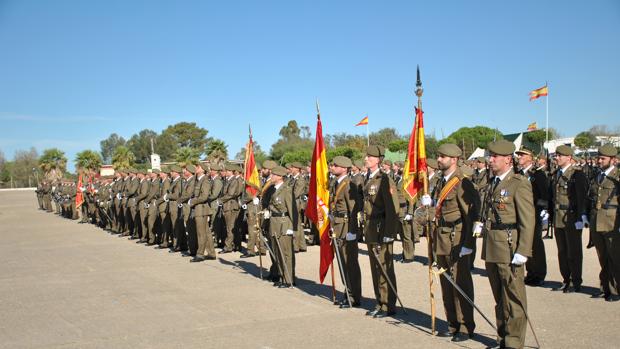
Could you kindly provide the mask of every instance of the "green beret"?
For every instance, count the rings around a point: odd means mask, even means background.
[[[402,161],[396,161],[394,164],[402,168],[404,166],[404,162]]]
[[[353,163],[354,166],[361,170],[364,166],[364,164],[362,160],[355,160]]]
[[[390,166],[392,165],[392,161],[388,159],[385,159],[383,162],[383,164]]]
[[[488,148],[489,152],[493,154],[504,156],[508,156],[513,154],[515,150],[515,146],[512,142],[504,140],[500,140],[498,141],[489,143]]]
[[[272,169],[272,174],[274,174],[280,176],[286,176],[287,174],[287,169],[281,166],[277,166]]]
[[[461,150],[458,146],[454,144],[446,143],[447,144],[443,144],[437,149],[437,153],[449,157],[459,158],[462,154]]]
[[[157,169],[152,169],[152,173],[159,174],[162,172],[161,170]]]
[[[193,174],[195,174],[196,169],[195,165],[191,164],[187,164],[185,167],[185,169],[189,172]]]
[[[565,145],[561,145],[556,148],[556,154],[564,155],[566,156],[570,156],[574,155],[574,151],[573,150],[570,146]]]
[[[236,172],[242,173],[243,171],[243,169],[241,165],[239,164],[234,164],[234,168],[233,171],[238,171]]]
[[[479,162],[483,163],[487,163],[487,159],[484,157],[478,157],[475,159]]]
[[[168,166],[164,165],[162,165],[160,171],[164,173],[169,173],[170,171]]]
[[[226,163],[224,167],[226,168],[224,169],[228,171],[232,171],[236,170],[235,165],[231,163]]]
[[[199,164],[201,168],[205,171],[210,171],[210,167],[208,163],[204,162],[200,162]]]
[[[284,167],[287,169],[290,169],[292,167],[290,163],[286,163]]]
[[[175,164],[169,166],[169,170],[170,172],[174,172],[181,173],[182,172],[182,168],[179,166]]]
[[[599,147],[598,150],[599,155],[605,156],[614,157],[618,154],[617,148],[610,144],[606,144],[604,145]]]
[[[366,153],[368,156],[379,157],[383,157],[384,155],[384,149],[382,146],[376,145],[372,145],[368,146]]]
[[[344,168],[348,168],[352,167],[352,163],[350,159],[348,157],[342,156],[335,156],[332,161],[335,166],[343,167]]]
[[[269,169],[270,170],[277,166],[277,163],[275,161],[271,160],[265,160],[263,163],[263,168]]]
[[[428,160],[427,158],[427,166],[432,168],[434,169],[438,169],[438,164],[436,159],[429,158]]]
[[[292,167],[296,168],[301,169],[305,167],[301,162],[293,162],[292,164],[291,162],[291,167]]]

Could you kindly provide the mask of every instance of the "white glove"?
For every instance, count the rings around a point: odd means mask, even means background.
[[[244,204],[240,207],[244,210],[248,209],[247,208],[247,205],[245,204]]]
[[[252,201],[254,205],[259,205],[260,201],[256,196]]]
[[[584,223],[582,221],[579,221],[575,222],[575,228],[578,230],[582,230],[584,227]]]
[[[511,263],[512,264],[519,266],[522,265],[526,263],[528,258],[519,254],[520,253],[515,253],[513,259]]]
[[[164,200],[164,201],[168,202],[169,200],[167,198],[167,194],[165,194],[163,198]]]
[[[382,242],[385,243],[392,243],[394,240],[394,238],[387,237],[383,237],[383,238]]]
[[[144,204],[145,208],[149,208],[150,206],[150,204],[148,203],[146,203]]]
[[[266,210],[264,211],[263,212],[263,218],[265,219],[269,219],[270,217],[270,212]]]
[[[547,210],[542,210],[540,214],[541,219],[543,224],[544,224],[548,223],[549,216],[549,212],[548,214]]]
[[[404,221],[410,221],[412,220],[412,216],[410,214],[406,214],[404,218]]]
[[[183,206],[183,204],[178,204],[178,208],[182,208]]]
[[[285,235],[290,236],[292,236],[294,233],[294,231],[290,229],[287,229]]]
[[[357,240],[356,236],[357,235],[350,232],[347,232],[345,237],[346,241],[355,241]]]
[[[473,250],[468,248],[464,246],[462,246],[459,253],[459,258],[463,256],[465,256],[470,254],[474,251]]]
[[[482,234],[483,224],[482,222],[476,221],[473,226],[473,236],[479,237]]]
[[[218,206],[222,206],[222,204],[218,198],[216,201],[216,202]]]
[[[588,215],[583,215],[582,214],[581,219],[585,228],[588,228],[589,226],[589,220],[587,216]]]
[[[79,188],[81,192],[85,192],[86,188],[85,187],[81,187]]]
[[[422,196],[422,205],[425,206],[430,206],[432,204],[432,200],[430,196],[430,195],[427,194]]]
[[[121,199],[121,195],[122,194],[118,193],[117,192],[116,197],[119,201]]]
[[[94,193],[98,193],[98,189],[96,189],[95,188]]]

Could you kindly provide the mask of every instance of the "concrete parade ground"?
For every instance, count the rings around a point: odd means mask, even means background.
[[[416,245],[416,261],[408,264],[396,263],[396,274],[399,294],[406,308],[406,315],[400,308],[394,318],[372,319],[364,314],[375,305],[366,246],[360,243],[363,296],[362,308],[340,309],[332,304],[329,274],[324,286],[318,283],[319,246],[310,246],[308,252],[296,254],[297,288],[279,289],[259,278],[259,257],[240,259],[238,253],[219,255],[217,260],[190,264],[187,258],[118,237],[89,224],[81,224],[37,209],[36,194],[31,191],[1,191],[0,199],[0,348],[408,348],[484,348],[495,343],[495,332],[476,312],[477,337],[458,344],[431,335],[428,281],[428,268],[422,264],[426,259],[426,239]],[[566,294],[550,291],[560,283],[555,240],[545,240],[549,274],[544,287],[527,288],[529,314],[542,348],[615,348],[620,338],[620,303],[590,298],[598,289],[599,267],[594,249],[585,249],[588,233],[584,230],[584,286],[581,293]],[[480,257],[481,243],[479,239],[474,280],[476,305],[494,322],[494,302]],[[436,281],[435,291],[438,329],[447,330],[440,288]],[[526,340],[527,347],[537,347],[529,328]],[[263,257],[264,275],[271,263],[268,257]],[[401,242],[395,242],[395,254],[401,253]],[[337,289],[342,290],[336,270]]]

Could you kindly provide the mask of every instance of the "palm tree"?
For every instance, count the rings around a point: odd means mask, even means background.
[[[130,151],[128,147],[124,146],[117,146],[112,157],[112,163],[115,169],[127,169],[133,166],[135,161],[135,155]]]
[[[67,159],[64,152],[56,148],[45,149],[38,161],[39,167],[44,173],[45,178],[51,181],[57,180],[62,178],[64,172],[66,171]]]
[[[102,163],[102,159],[100,153],[92,150],[85,150],[76,154],[75,162],[77,169],[98,170]]]
[[[188,164],[197,164],[199,160],[199,154],[198,150],[188,147],[182,147],[177,149],[175,153],[175,160],[180,166],[184,166]]]
[[[227,150],[227,146],[224,141],[218,139],[214,139],[209,142],[206,148],[206,153],[209,159],[213,163],[219,163],[219,162],[227,159],[228,154]]]

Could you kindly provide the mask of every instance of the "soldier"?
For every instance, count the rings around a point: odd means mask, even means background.
[[[226,238],[224,247],[220,253],[230,253],[234,250],[240,250],[240,246],[235,246],[235,237],[237,220],[239,215],[239,208],[240,210],[238,199],[243,188],[241,188],[240,183],[236,178],[234,174],[236,168],[234,164],[226,164],[226,177],[221,197],[219,199],[219,204],[221,204],[224,217],[224,221],[226,229]]]
[[[159,173],[161,183],[158,198],[155,203],[155,205],[158,209],[160,228],[159,245],[154,248],[157,249],[172,248],[172,230],[171,215],[170,213],[171,209],[169,201],[165,197],[170,191],[172,183],[169,176],[170,168],[162,166],[160,174]]]
[[[349,158],[342,156],[336,156],[333,160],[330,170],[336,179],[330,189],[330,218],[332,233],[336,240],[339,253],[342,258],[342,268],[344,272],[346,280],[342,280],[348,287],[348,291],[351,298],[351,306],[358,307],[361,305],[361,273],[358,258],[358,254],[357,233],[358,229],[357,220],[357,213],[360,209],[358,196],[359,192],[357,187],[350,179],[347,175],[348,170],[353,165]],[[345,296],[338,304],[342,307],[348,307],[349,303]]]
[[[393,166],[394,175],[396,179],[395,183],[397,190],[398,202],[399,200],[398,215],[399,219],[398,232],[401,238],[403,251],[401,262],[404,263],[409,263],[413,262],[415,253],[415,244],[417,225],[413,220],[413,215],[415,208],[415,204],[408,200],[403,187],[401,166],[399,166],[398,162],[395,162]]]
[[[148,173],[145,169],[137,173],[138,184],[138,189],[135,196],[136,209],[136,213],[134,217],[134,222],[135,226],[134,231],[134,237],[139,237],[139,240],[135,243],[148,243],[148,237],[147,216],[149,204],[145,199],[148,197],[149,193],[150,182],[147,178]]]
[[[209,170],[210,175],[209,179],[211,182],[211,192],[209,196],[209,203],[211,210],[211,216],[210,223],[212,231],[215,237],[216,245],[220,248],[224,246],[225,234],[225,228],[223,222],[223,218],[222,208],[219,204],[218,199],[221,195],[223,189],[224,183],[220,174],[220,169],[223,165],[215,164]]]
[[[195,257],[190,260],[190,262],[201,262],[205,260],[215,260],[216,258],[214,243],[209,223],[209,219],[211,214],[211,210],[208,201],[211,190],[211,182],[206,174],[210,169],[206,163],[201,163],[195,168],[196,179],[193,197],[189,200],[188,205],[193,210],[197,248]]]
[[[601,173],[592,180],[592,186],[590,191],[592,207],[590,212],[591,230],[590,234],[592,242],[596,249],[601,271],[599,275],[601,292],[593,297],[599,298],[603,297],[608,302],[620,300],[619,295],[612,295],[612,288],[619,292],[620,284],[620,216],[619,212],[620,172],[614,165],[617,150],[613,145],[607,144],[599,147],[597,160]]]
[[[178,252],[186,250],[185,235],[182,210],[183,205],[179,201],[183,191],[183,180],[180,174],[183,173],[183,169],[177,165],[173,165],[169,166],[171,178],[171,185],[168,193],[164,195],[164,200],[168,201],[172,235],[172,246],[169,252],[172,253]]]
[[[113,221],[112,226],[112,232],[118,234],[122,233],[121,228],[124,220],[124,216],[122,213],[121,201],[124,183],[123,179],[124,173],[120,170],[115,173],[115,178],[112,183],[111,189],[112,199],[112,216]]]
[[[443,144],[437,149],[438,156],[437,160],[438,166],[442,173],[442,178],[432,194],[432,201],[429,195],[422,196],[422,205],[428,205],[435,202],[435,228],[432,240],[433,257],[439,268],[444,269],[446,274],[450,276],[470,299],[474,299],[473,283],[470,268],[470,260],[475,243],[472,230],[474,222],[479,214],[480,198],[471,180],[463,174],[458,165],[459,158],[462,154],[461,149],[454,144]],[[444,306],[449,330],[438,334],[443,337],[452,337],[452,342],[460,342],[465,341],[474,336],[475,323],[473,316],[473,307],[455,288],[446,278],[440,278]]]
[[[123,206],[125,207],[125,226],[123,236],[130,235],[130,240],[139,239],[139,234],[138,236],[140,222],[135,220],[135,218],[138,213],[138,209],[135,198],[138,194],[138,190],[140,185],[140,181],[137,176],[137,170],[132,168],[128,170],[128,175],[125,179],[124,196],[123,194],[124,200]]]
[[[194,194],[196,182],[196,178],[194,175],[197,168],[192,164],[187,164],[182,171],[185,179],[181,194],[178,200],[178,204],[181,205],[181,212],[182,216],[180,217],[183,225],[180,229],[179,240],[179,248],[183,256],[195,256],[195,251],[189,242],[188,236],[195,236],[193,220],[191,217],[191,209],[189,205],[189,201]],[[188,246],[191,251],[187,252]]]
[[[269,242],[269,245],[273,251],[275,247],[272,244],[274,241],[271,235],[270,228],[270,219],[268,214],[271,197],[275,191],[274,182],[271,173],[272,169],[276,167],[277,163],[272,160],[264,160],[261,171],[261,179],[262,185],[260,193],[260,204],[263,214],[260,224],[263,231],[267,233],[267,238]],[[280,274],[277,265],[277,257],[270,254],[271,262],[272,262],[267,279],[276,282],[280,279]]]
[[[365,164],[369,171],[369,175],[364,187],[364,236],[368,249],[375,296],[377,304],[373,310],[368,311],[367,315],[377,318],[395,315],[396,291],[389,286],[384,271],[395,289],[396,281],[393,260],[393,243],[397,230],[398,217],[397,210],[399,205],[395,185],[391,178],[381,170],[380,166],[385,152],[382,147],[375,145],[370,145],[366,151]]]
[[[522,147],[521,149],[516,152],[520,170],[520,174],[527,178],[531,183],[535,208],[535,225],[532,250],[532,255],[528,260],[526,264],[527,275],[525,278],[525,284],[532,286],[543,286],[547,271],[546,256],[544,245],[542,238],[542,226],[547,223],[549,216],[547,211],[549,196],[549,186],[547,177],[544,172],[538,169],[534,164],[533,154],[531,150]]]
[[[487,231],[484,235],[482,254],[494,298],[496,303],[495,309],[499,344],[500,348],[520,348],[524,347],[527,319],[527,304],[524,280],[524,265],[531,254],[535,222],[533,196],[530,182],[523,176],[513,173],[512,156],[515,149],[513,142],[502,140],[488,144],[490,154],[490,168],[494,176],[489,186],[489,193],[486,197],[485,210],[483,217]]]
[[[388,160],[389,159],[384,159],[381,164],[381,168],[385,175],[386,174],[392,181],[396,181],[394,179],[394,173],[392,170],[392,161]]]
[[[243,208],[245,212],[248,232],[248,239],[245,252],[240,258],[247,258],[256,256],[256,253],[260,253],[261,255],[265,255],[265,248],[261,242],[260,231],[260,224],[258,216],[261,210],[260,205],[260,200],[258,196],[261,188],[252,188],[252,191],[249,186],[244,186],[245,188],[242,197]],[[257,190],[256,194],[251,193],[253,190]]]
[[[305,205],[307,201],[308,183],[301,174],[301,170],[304,166],[299,162],[293,162],[290,169],[291,177],[289,181],[295,202],[297,210],[297,217],[303,217],[303,212],[305,209]],[[297,224],[294,228],[295,233],[294,236],[294,253],[307,251],[305,236],[302,223],[302,219],[298,219]]]
[[[161,183],[159,177],[161,171],[154,168],[150,174],[148,194],[144,201],[147,209],[145,218],[146,224],[146,230],[145,235],[148,234],[148,241],[146,245],[150,246],[158,244],[157,238],[159,223],[159,206],[157,203],[161,189]]]
[[[572,164],[573,150],[568,146],[562,145],[556,148],[555,157],[558,167],[552,178],[552,204],[555,233],[558,250],[558,259],[563,280],[563,284],[553,290],[567,293],[581,291],[583,254],[582,249],[582,228],[589,223],[586,214],[588,185],[586,176]]]
[[[269,229],[272,240],[272,246],[277,259],[277,263],[281,266],[284,273],[279,280],[274,281],[274,286],[283,287],[291,287],[295,285],[295,274],[294,270],[295,266],[295,258],[293,250],[293,244],[294,228],[297,223],[297,211],[290,186],[285,184],[283,180],[287,173],[286,169],[280,166],[275,166],[271,172],[274,190],[269,199],[268,209],[264,214],[264,218],[269,220]]]

